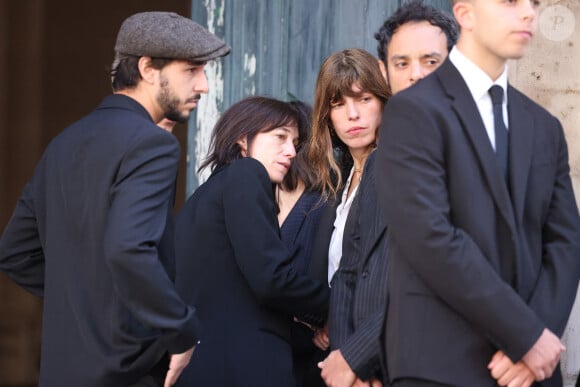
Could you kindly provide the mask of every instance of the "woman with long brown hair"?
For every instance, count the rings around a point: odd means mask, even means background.
[[[328,253],[328,279],[330,283],[340,261],[344,228],[353,199],[356,194],[367,157],[376,147],[383,107],[390,95],[376,59],[364,50],[354,48],[334,53],[325,60],[321,67],[316,85],[312,131],[308,145],[307,157],[311,167],[308,171],[311,179],[326,198],[335,202],[336,209],[333,221],[334,225]]]
[[[357,379],[373,379],[378,369],[367,370],[367,354],[361,354],[361,342],[356,339],[354,330],[359,322],[353,320],[353,300],[356,295],[351,282],[340,281],[339,287],[335,277],[355,279],[362,235],[368,231],[361,223],[372,225],[375,220],[372,215],[362,219],[359,209],[363,205],[375,208],[377,214],[376,200],[371,203],[362,203],[357,198],[362,187],[368,190],[375,187],[363,187],[365,183],[363,176],[372,172],[366,166],[368,158],[376,147],[383,108],[390,95],[376,59],[363,49],[349,49],[333,53],[322,64],[317,81],[314,104],[312,134],[308,146],[309,173],[315,184],[330,203],[321,220],[313,256],[332,289],[328,326],[328,337],[324,331],[318,331],[314,339],[319,347],[328,346],[330,336],[330,346],[333,351],[325,361],[320,364],[325,382],[332,387],[338,381],[344,384],[344,377],[353,382]],[[349,273],[337,272],[344,258],[350,260]],[[384,300],[377,295],[371,309],[377,309]],[[344,365],[345,372],[338,375],[334,372],[339,365]]]
[[[308,144],[307,157],[311,167],[308,171],[312,180],[328,198],[334,199],[346,183],[344,179],[354,164],[355,182],[350,189],[349,195],[356,185],[367,156],[375,147],[383,107],[390,95],[376,59],[369,53],[361,49],[353,48],[332,53],[322,64],[316,84],[311,138]],[[349,131],[350,127],[355,129],[359,126],[360,130]]]

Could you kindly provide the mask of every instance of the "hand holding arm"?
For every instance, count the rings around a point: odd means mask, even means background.
[[[318,366],[321,370],[321,375],[328,387],[351,387],[354,383],[356,379],[356,375],[351,369],[339,350],[333,350],[326,359],[318,363]]]
[[[358,378],[357,378],[352,386],[353,387],[383,387],[381,381],[375,378],[371,379],[367,381],[364,381]]]
[[[372,387],[371,382],[369,381],[364,381],[358,378],[357,378],[353,384],[352,387]]]
[[[170,355],[170,359],[169,368],[165,378],[164,387],[169,387],[175,384],[182,372],[189,363],[194,350],[195,346],[183,353]]]
[[[493,357],[491,361],[488,365],[491,374],[500,386],[517,387],[529,387],[534,381],[534,376],[530,369],[522,362],[520,361],[514,364],[502,351],[498,351]]]
[[[328,349],[329,347],[328,327],[326,324],[325,327],[320,329],[316,330],[312,339],[313,343],[320,349],[324,351]]]
[[[559,362],[561,353],[567,349],[565,347],[561,342],[557,336],[547,329],[544,330],[539,338],[533,346],[524,356],[522,360],[532,371],[535,377],[536,381],[541,381],[552,376],[552,374]]]

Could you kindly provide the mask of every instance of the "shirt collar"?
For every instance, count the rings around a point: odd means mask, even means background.
[[[454,45],[449,55],[449,58],[461,75],[466,83],[475,101],[477,101],[488,95],[488,91],[492,85],[497,85],[501,86],[504,92],[504,104],[507,103],[507,64],[504,69],[504,70],[497,80],[493,81],[484,71],[468,58]]]

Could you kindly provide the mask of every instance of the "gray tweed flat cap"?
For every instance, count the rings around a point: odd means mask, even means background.
[[[172,12],[145,12],[135,14],[125,19],[120,28],[115,46],[115,51],[122,54],[138,56],[147,56],[159,58],[182,59],[203,62],[218,58],[229,54],[231,48],[223,41],[203,27],[189,19]]]

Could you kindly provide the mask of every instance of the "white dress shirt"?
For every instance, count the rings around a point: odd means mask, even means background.
[[[329,286],[335,272],[338,270],[342,255],[343,237],[345,225],[353,200],[356,195],[359,185],[356,186],[348,197],[347,196],[354,171],[354,166],[351,170],[343,191],[341,201],[336,210],[336,217],[334,223],[334,228],[329,246],[328,261],[328,280]]]
[[[449,54],[449,58],[462,76],[468,87],[476,104],[491,143],[493,149],[495,150],[495,137],[493,107],[491,98],[488,92],[493,85],[497,85],[501,86],[504,92],[503,105],[503,117],[505,125],[509,130],[509,122],[507,108],[507,66],[495,82],[480,68],[463,54],[455,45]]]

